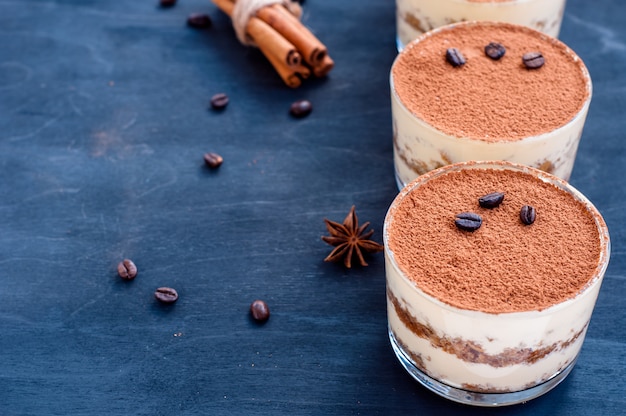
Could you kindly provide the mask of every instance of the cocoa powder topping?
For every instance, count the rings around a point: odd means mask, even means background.
[[[402,272],[426,293],[450,305],[464,309],[498,313],[542,310],[573,297],[582,290],[594,275],[600,258],[601,248],[600,236],[594,219],[586,207],[566,192],[533,176],[508,170],[478,169],[467,169],[433,178],[402,198],[393,209],[393,221],[389,224],[387,244]],[[461,231],[454,225],[455,214],[471,210],[482,217],[482,227],[472,232]],[[504,192],[506,196],[497,208],[481,208],[477,201],[481,196],[494,191]],[[533,225],[525,225],[520,219],[520,208],[531,204],[536,210],[537,216]]]
[[[482,22],[465,22],[423,35],[417,43],[410,43],[398,57],[392,68],[393,87],[401,101],[412,113],[446,134],[488,141],[513,141],[551,131],[569,123],[583,107],[590,94],[587,71],[581,60],[561,42],[528,28],[504,23]],[[539,68],[528,70],[521,58],[528,52],[540,52],[546,62]],[[492,42],[499,43],[507,50],[502,59],[494,60],[485,55],[485,46]],[[457,48],[466,60],[464,65],[454,68],[446,61],[446,51],[450,48]]]

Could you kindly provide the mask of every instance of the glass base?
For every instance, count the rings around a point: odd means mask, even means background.
[[[389,337],[394,351],[401,364],[411,376],[425,387],[435,393],[445,398],[459,403],[477,406],[492,407],[511,405],[525,402],[540,396],[551,390],[564,380],[574,367],[576,359],[560,372],[556,374],[546,382],[525,390],[506,393],[482,393],[465,390],[450,386],[434,379],[427,375],[415,366],[405,354],[395,338],[391,330],[389,330]]]

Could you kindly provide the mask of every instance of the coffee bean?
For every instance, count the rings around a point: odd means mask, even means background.
[[[520,218],[522,222],[526,225],[530,225],[533,224],[536,219],[536,210],[533,206],[525,205],[521,208],[520,213]]]
[[[462,230],[469,231],[474,231],[480,228],[482,224],[482,220],[481,216],[475,213],[469,212],[464,212],[456,215],[455,223],[457,227]]]
[[[229,97],[224,93],[218,93],[214,95],[213,95],[210,101],[210,103],[213,109],[219,110],[223,109],[228,105],[229,101]]]
[[[163,303],[170,304],[176,302],[178,299],[178,294],[176,290],[172,288],[166,287],[160,287],[156,289],[154,296],[157,300]]]
[[[313,107],[311,102],[307,100],[300,100],[291,104],[290,109],[290,113],[293,117],[300,118],[304,117],[308,115],[312,112]]]
[[[537,69],[543,66],[545,62],[543,55],[539,52],[529,52],[523,55],[522,60],[525,66],[529,69]]]
[[[498,60],[504,56],[506,52],[506,51],[505,47],[501,44],[494,42],[492,42],[485,46],[485,54],[489,57],[494,60]]]
[[[494,208],[500,205],[505,197],[504,193],[500,192],[495,192],[486,195],[479,198],[479,205],[484,208]]]
[[[260,300],[255,300],[250,306],[250,312],[254,320],[261,322],[267,321],[269,319],[270,313],[269,309],[267,305],[264,301]]]
[[[456,48],[448,48],[446,51],[446,60],[454,67],[458,67],[463,65],[467,62],[466,61],[464,57],[460,51]]]
[[[135,278],[137,274],[137,268],[135,264],[129,259],[125,259],[119,263],[117,267],[117,270],[120,277],[125,280],[131,280]]]
[[[219,154],[210,152],[204,154],[204,159],[205,163],[209,168],[214,169],[220,167],[223,162],[223,158]]]
[[[177,0],[160,0],[160,6],[163,7],[170,7],[174,6],[177,2]]]
[[[208,28],[212,26],[212,21],[209,15],[200,13],[194,13],[189,15],[187,21],[188,26],[199,29]]]

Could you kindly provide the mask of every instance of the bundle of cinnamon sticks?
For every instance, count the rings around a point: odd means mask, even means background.
[[[300,86],[303,80],[308,78],[312,74],[318,77],[322,77],[328,74],[334,66],[334,62],[328,54],[327,48],[303,25],[297,17],[281,4],[274,4],[264,7],[259,10],[249,19],[245,28],[246,34],[269,60],[286,85],[293,88]],[[232,18],[236,0],[211,0],[215,5]]]

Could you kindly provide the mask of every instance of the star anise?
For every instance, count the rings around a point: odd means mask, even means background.
[[[358,220],[355,210],[355,205],[351,209],[342,224],[324,218],[330,236],[321,236],[322,240],[335,247],[329,255],[323,260],[331,262],[340,261],[343,257],[344,267],[351,268],[353,255],[357,258],[361,266],[368,266],[362,252],[371,253],[379,252],[383,250],[383,245],[377,243],[369,239],[373,234],[375,230],[365,231],[370,224],[370,222],[365,223],[359,227]]]

